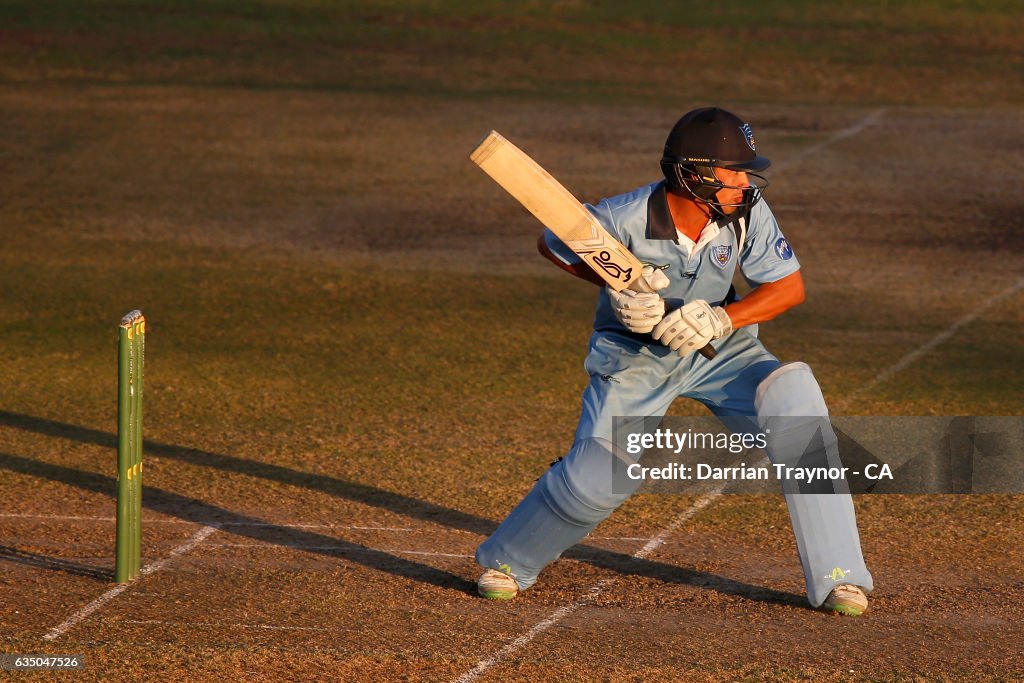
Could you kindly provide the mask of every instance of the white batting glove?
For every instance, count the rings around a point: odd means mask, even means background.
[[[653,336],[659,341],[678,353],[680,357],[684,357],[696,350],[702,348],[712,340],[723,337],[732,331],[732,322],[722,307],[711,307],[705,300],[695,300],[666,315],[654,329]]]
[[[617,292],[609,288],[608,293],[615,316],[626,328],[635,333],[650,333],[665,314],[665,302],[657,292],[669,285],[669,280],[660,269],[645,264],[641,275],[651,292],[639,292],[632,289],[627,289]]]

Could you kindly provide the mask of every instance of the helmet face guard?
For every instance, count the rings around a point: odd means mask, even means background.
[[[727,215],[724,209],[735,207],[747,212],[761,199],[762,191],[770,184],[765,177],[751,169],[743,168],[743,162],[733,163],[709,159],[697,159],[665,156],[661,161],[661,168],[670,189],[688,192],[695,200],[708,206],[716,215]],[[715,168],[746,172],[751,184],[744,186],[729,185],[721,181],[715,172]],[[735,203],[727,203],[716,200],[718,192],[724,189],[737,189],[743,191],[743,199]]]

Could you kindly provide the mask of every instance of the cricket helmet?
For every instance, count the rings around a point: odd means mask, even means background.
[[[716,213],[723,214],[723,207],[741,207],[746,211],[760,200],[762,191],[769,183],[760,173],[770,165],[770,160],[757,154],[755,138],[751,126],[732,113],[716,107],[696,109],[687,113],[674,125],[666,141],[661,166],[669,188],[676,190],[685,190],[697,200],[711,207]],[[742,188],[724,183],[715,174],[715,168],[746,172],[751,184]],[[715,199],[721,189],[744,189],[742,202],[737,203],[721,203]]]

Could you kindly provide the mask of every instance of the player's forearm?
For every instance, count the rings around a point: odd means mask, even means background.
[[[770,320],[804,301],[805,295],[804,286],[801,274],[797,272],[775,282],[759,285],[741,300],[724,308],[732,322],[733,329]]]
[[[587,264],[582,261],[574,264],[569,264],[565,263],[552,253],[546,243],[544,234],[541,235],[537,243],[538,251],[546,258],[562,269],[576,277],[599,286],[604,286],[606,283]]]

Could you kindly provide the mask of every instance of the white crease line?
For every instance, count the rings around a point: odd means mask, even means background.
[[[475,680],[488,669],[511,654],[531,642],[536,636],[575,612],[590,601],[585,599],[560,608],[553,612],[549,617],[538,623],[525,633],[507,645],[491,658],[481,661],[471,670],[457,679],[455,683],[468,683]],[[599,590],[604,587],[599,583],[597,589]]]
[[[23,513],[0,513],[0,517],[5,518],[45,519],[60,520],[76,520],[102,522],[112,522],[117,519],[114,517],[84,516],[62,515],[39,514]]]
[[[216,526],[204,526],[183,543],[170,551],[167,557],[150,564],[142,568],[138,577],[127,583],[120,584],[109,590],[98,598],[73,614],[42,637],[46,640],[55,640],[70,629],[104,605],[137,583],[142,577],[162,570],[175,558],[191,551],[217,530]]]
[[[987,300],[985,304],[969,313],[913,351],[907,354],[893,365],[856,390],[850,392],[849,396],[859,395],[891,378],[912,364],[950,338],[961,328],[967,325],[998,304],[1024,289],[1024,277],[994,297]]]
[[[722,494],[720,490],[705,495],[700,498],[689,508],[678,516],[674,520],[633,555],[636,559],[644,559],[664,543],[666,538],[696,514],[710,504]]]
[[[776,172],[786,168],[795,163],[837,142],[855,135],[878,120],[885,112],[884,107],[876,110],[857,123],[833,134],[823,141],[804,149],[774,166]]]
[[[468,683],[475,680],[485,671],[512,653],[526,645],[536,636],[549,628],[588,603],[608,585],[612,582],[612,577],[603,580],[589,590],[589,597],[557,610],[549,617],[503,648],[491,658],[481,661],[471,670],[456,680],[456,683]],[[676,518],[660,532],[650,540],[632,556],[641,560],[662,545],[669,534],[678,528],[695,514],[709,505],[722,495],[724,484],[715,491],[699,498],[693,505]],[[837,141],[853,136],[875,121],[884,113],[884,109],[878,109],[857,124],[837,132],[825,140],[804,150],[786,162],[776,165],[776,169],[784,168],[790,164]]]
[[[471,670],[457,679],[455,683],[469,683],[475,680],[488,669],[531,642],[534,638],[592,601],[609,585],[615,581],[614,576],[601,580],[588,590],[585,597],[571,604],[558,609],[545,619],[535,625],[531,629],[508,644],[491,657],[481,661]],[[702,496],[690,507],[678,516],[655,536],[649,539],[645,545],[631,556],[638,559],[644,559],[665,542],[667,537],[700,511],[712,503],[722,493],[718,492]]]

